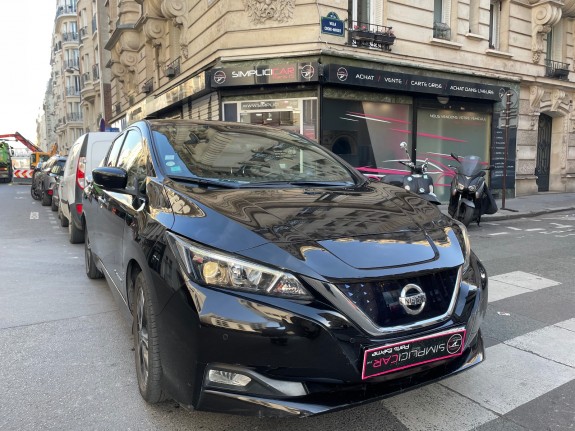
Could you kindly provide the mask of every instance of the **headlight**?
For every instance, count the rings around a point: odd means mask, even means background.
[[[470,185],[469,187],[469,191],[471,192],[475,192],[476,188],[476,186],[474,185]]]
[[[464,190],[465,186],[461,183],[457,183],[457,189],[461,191]]]
[[[453,220],[454,223],[453,230],[455,233],[459,242],[464,258],[463,272],[467,271],[470,261],[471,249],[469,237],[466,227],[460,222],[456,220]]]
[[[228,255],[228,254],[199,246],[191,241],[172,233],[168,233],[168,241],[175,255],[179,260],[182,268],[191,279],[199,284],[262,294],[302,299],[311,299],[310,295],[297,278],[290,274]]]

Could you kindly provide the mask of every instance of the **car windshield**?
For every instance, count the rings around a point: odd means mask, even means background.
[[[315,184],[328,186],[333,185],[352,185],[357,181],[352,173],[337,160],[319,146],[299,135],[279,130],[249,127],[222,125],[188,124],[168,123],[152,124],[154,142],[165,174],[170,177],[186,180],[207,180],[242,186],[260,186],[275,183],[301,185]]]

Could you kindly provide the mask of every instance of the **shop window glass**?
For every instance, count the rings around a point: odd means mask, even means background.
[[[332,99],[327,99],[323,106],[322,118],[323,134],[321,143],[325,147],[335,153],[354,166],[372,169],[375,175],[384,175],[387,169],[400,169],[402,165],[396,161],[405,159],[405,154],[399,144],[404,141],[409,143],[411,134],[411,105],[390,103]]]
[[[475,155],[480,157],[487,165],[489,161],[489,150],[491,139],[491,112],[453,110],[453,109],[421,109],[417,110],[417,141],[416,156],[418,160],[428,159],[429,165],[428,173],[432,175],[435,187],[435,191],[439,199],[444,202],[448,201],[451,181],[453,177],[453,171],[448,165],[458,165],[450,156],[452,152],[458,155]]]

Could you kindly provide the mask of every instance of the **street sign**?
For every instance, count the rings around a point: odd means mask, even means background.
[[[343,37],[344,35],[344,22],[336,18],[332,17],[333,15],[338,16],[334,14],[327,17],[321,17],[321,33],[333,35]]]

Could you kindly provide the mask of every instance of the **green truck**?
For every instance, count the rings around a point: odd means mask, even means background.
[[[7,183],[11,182],[12,178],[12,163],[10,151],[10,148],[7,142],[3,141],[0,141],[0,183]]]

